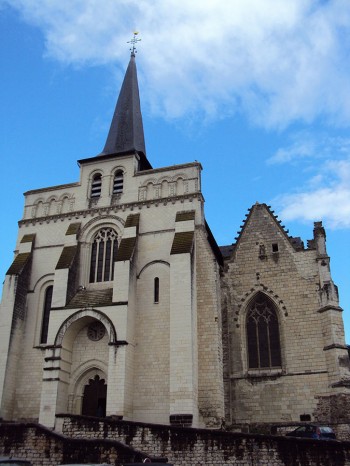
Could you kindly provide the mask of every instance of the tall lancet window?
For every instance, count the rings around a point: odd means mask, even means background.
[[[113,194],[121,194],[123,191],[123,173],[121,170],[117,170],[114,177],[113,188]]]
[[[48,286],[45,291],[44,304],[42,322],[40,341],[41,344],[47,343],[48,331],[50,314],[52,299],[53,290],[53,286]]]
[[[91,187],[91,198],[97,198],[101,196],[102,178],[101,174],[99,173],[93,176]]]
[[[248,363],[250,369],[270,368],[277,368],[281,367],[281,354],[280,343],[279,326],[277,314],[275,306],[269,298],[262,293],[258,293],[249,306],[246,323],[248,354]]]
[[[91,254],[90,277],[90,283],[108,281],[113,280],[113,268],[118,246],[117,237],[117,233],[111,228],[103,228],[95,235],[92,246]]]

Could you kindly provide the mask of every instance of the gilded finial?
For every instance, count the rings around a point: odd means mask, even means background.
[[[141,39],[137,38],[138,33],[136,30],[133,34],[133,38],[130,41],[126,42],[132,44],[132,47],[130,48],[131,54],[131,56],[135,56],[136,52],[137,54],[136,46],[137,42],[141,41]]]

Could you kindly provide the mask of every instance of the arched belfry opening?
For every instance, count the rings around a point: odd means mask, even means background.
[[[99,375],[95,375],[94,377],[89,379],[87,384],[84,387],[82,405],[82,415],[100,417],[105,417],[106,415],[107,383],[106,385],[105,379],[101,379]]]

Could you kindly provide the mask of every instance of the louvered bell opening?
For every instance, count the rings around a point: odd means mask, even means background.
[[[114,180],[113,189],[113,194],[119,194],[123,192],[123,174],[122,172],[118,172],[115,176]]]
[[[102,178],[100,174],[97,174],[93,179],[91,189],[91,198],[101,197]]]

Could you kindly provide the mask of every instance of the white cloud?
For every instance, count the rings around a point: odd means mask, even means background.
[[[316,157],[317,152],[315,140],[311,139],[306,135],[301,135],[299,134],[293,137],[294,141],[287,147],[279,148],[274,155],[267,160],[267,164],[277,164],[288,163],[297,159],[298,160],[301,158],[312,158]]]
[[[327,160],[342,157],[345,155],[350,155],[350,139],[342,137],[334,137],[327,134],[313,134],[306,131],[294,133],[290,136],[291,141],[289,145],[279,148],[267,161],[268,164],[280,164],[293,162],[297,163],[302,159],[323,159]]]
[[[144,84],[143,96],[155,113],[175,118],[191,114],[212,118],[244,111],[254,123],[268,127],[283,127],[296,120],[311,122],[320,115],[339,124],[347,124],[350,119],[349,41],[350,11],[348,0],[334,0],[327,2],[308,0],[238,0],[229,2],[221,0],[62,0],[55,2],[44,0],[0,0],[17,9],[24,20],[42,29],[46,43],[46,51],[49,56],[68,64],[98,64],[119,63],[124,69],[127,58],[125,42],[130,39],[132,31],[136,28],[140,31],[139,71]],[[280,154],[282,158],[290,155]]]
[[[279,197],[275,201],[279,207],[281,217],[287,220],[295,220],[310,221],[324,219],[329,227],[334,229],[350,227],[350,156],[349,158],[335,161],[331,160],[327,161],[321,169],[310,181],[308,189],[304,189],[297,193],[293,194],[287,194]]]

